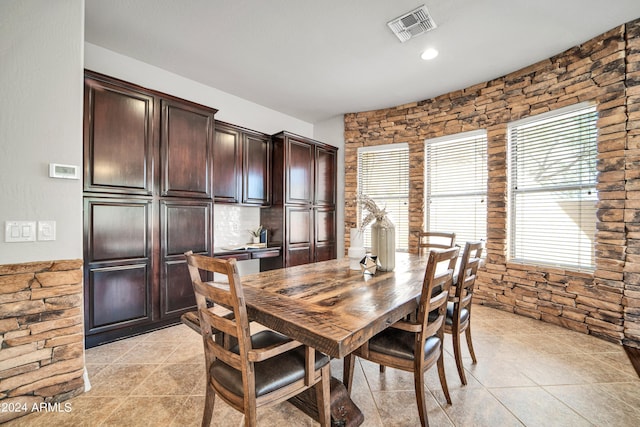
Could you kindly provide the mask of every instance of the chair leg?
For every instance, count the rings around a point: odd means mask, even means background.
[[[379,369],[380,373],[384,373],[386,370],[386,366],[381,364],[380,366],[379,364]]]
[[[474,364],[478,362],[477,361],[474,350],[472,342],[471,333],[470,323],[469,323],[466,329],[465,334],[468,347],[472,360]]]
[[[211,423],[214,406],[215,398],[215,392],[212,386],[208,380],[206,389],[205,404],[203,415],[202,423],[202,427],[209,427]]]
[[[419,415],[422,427],[429,427],[426,404],[424,373],[421,367],[416,366],[414,372],[414,381],[416,398]]]
[[[330,365],[328,364],[322,368],[321,379],[315,386],[319,421],[321,427],[331,427],[330,396],[330,382],[331,380]]]
[[[448,404],[452,404],[452,401],[449,392],[445,372],[444,363],[444,359],[442,349],[440,355],[440,356],[437,362],[439,379],[447,402]]]
[[[455,328],[452,332],[452,340],[453,344],[454,356],[458,373],[461,381],[463,385],[467,385],[467,382],[464,370],[462,359],[460,344],[461,339],[459,331]]]
[[[355,362],[356,356],[353,354],[349,354],[344,357],[343,368],[343,383],[347,390],[348,395],[350,395],[352,387],[354,374]]]

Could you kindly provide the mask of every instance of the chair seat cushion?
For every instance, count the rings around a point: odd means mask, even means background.
[[[255,372],[256,396],[260,396],[304,378],[305,370],[305,347],[301,346],[294,349],[263,361],[254,363]],[[244,395],[241,371],[235,369],[217,359],[211,364],[210,375],[231,392],[239,396]],[[251,337],[252,347],[257,349],[280,343],[286,342],[290,338],[272,331],[261,331]],[[329,357],[320,352],[315,351],[315,370],[319,369],[329,362]],[[230,349],[237,354],[240,349],[236,346]]]
[[[451,326],[453,323],[454,307],[454,303],[452,302],[448,302],[447,305],[446,315],[445,322],[446,325]],[[460,319],[461,323],[465,323],[468,320],[469,316],[469,312],[467,308],[462,308],[461,312],[460,313]]]
[[[388,328],[370,339],[369,344],[369,350],[375,352],[409,360],[414,360],[415,340],[415,335],[414,333],[392,328]],[[440,339],[436,336],[428,337],[425,343],[425,359],[440,349]]]

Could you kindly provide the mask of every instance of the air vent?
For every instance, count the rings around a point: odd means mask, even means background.
[[[403,43],[412,38],[431,30],[432,30],[438,27],[430,15],[425,5],[422,6],[399,17],[387,23],[389,27],[399,39]]]

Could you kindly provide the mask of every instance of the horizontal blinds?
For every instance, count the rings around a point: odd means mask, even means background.
[[[467,134],[459,134],[426,141],[425,149],[426,157],[426,222],[428,231],[456,232],[456,243],[463,244],[467,241],[486,239],[487,205],[486,201],[487,189],[487,144],[486,131]]]
[[[378,206],[386,210],[389,218],[395,225],[396,245],[397,250],[408,250],[408,226],[409,222],[408,213],[409,181],[409,152],[407,144],[395,144],[391,146],[375,147],[370,149],[364,148],[358,149],[358,192],[371,197]],[[371,246],[370,226],[364,232],[364,243],[367,248]],[[359,224],[363,217],[362,207],[358,206]]]
[[[515,260],[566,266],[579,269],[594,269],[594,241],[596,229],[597,129],[597,114],[595,106],[580,106],[562,113],[509,125],[511,214],[510,257]]]

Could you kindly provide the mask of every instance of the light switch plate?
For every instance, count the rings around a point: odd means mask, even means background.
[[[36,221],[5,221],[5,242],[28,242],[36,240]]]
[[[38,241],[50,241],[56,239],[56,221],[38,221]]]

